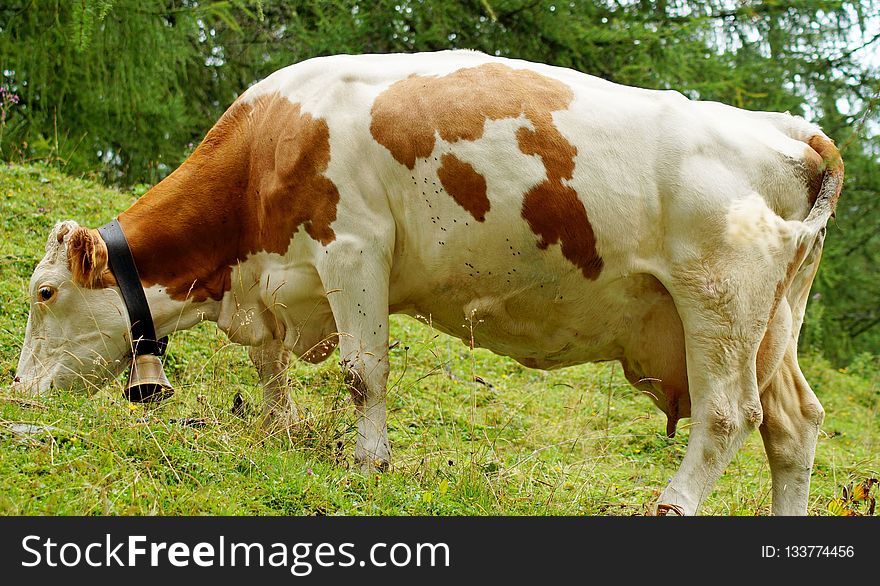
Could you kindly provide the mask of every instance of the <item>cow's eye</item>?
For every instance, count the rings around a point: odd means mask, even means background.
[[[56,292],[56,289],[52,287],[41,287],[38,292],[38,296],[40,301],[45,303],[51,300],[54,296]]]

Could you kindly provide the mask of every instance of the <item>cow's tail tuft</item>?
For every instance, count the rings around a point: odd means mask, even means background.
[[[821,185],[818,194],[810,212],[804,222],[810,225],[824,227],[830,217],[833,217],[843,185],[844,177],[844,164],[839,151],[832,140],[822,133],[811,135],[806,143],[821,159],[822,163],[818,171],[822,173]]]

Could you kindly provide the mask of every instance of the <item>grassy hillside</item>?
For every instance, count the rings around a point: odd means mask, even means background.
[[[676,439],[665,438],[665,417],[625,381],[617,364],[584,365],[550,373],[531,370],[482,350],[475,351],[413,319],[395,316],[389,398],[389,430],[395,466],[387,474],[364,475],[353,469],[354,413],[333,358],[318,366],[298,364],[291,369],[293,392],[307,419],[286,437],[267,437],[258,431],[253,417],[232,414],[233,397],[239,392],[255,410],[261,391],[244,350],[227,342],[211,323],[173,336],[166,367],[177,394],[153,410],[123,400],[120,380],[91,398],[59,392],[31,400],[10,396],[5,385],[12,380],[28,313],[26,285],[54,221],[71,218],[94,228],[134,202],[136,194],[105,189],[87,181],[72,179],[44,166],[0,166],[0,388],[0,514],[155,514],[544,515],[624,515],[641,513],[676,470],[687,444],[687,421],[682,421]],[[828,515],[827,506],[845,484],[880,474],[880,389],[876,360],[863,359],[848,372],[833,370],[819,357],[803,356],[802,364],[827,412],[814,470],[810,512]],[[770,476],[758,433],[754,433],[706,502],[705,513],[739,515],[769,513]]]

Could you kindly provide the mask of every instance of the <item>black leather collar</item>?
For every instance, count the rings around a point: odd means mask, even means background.
[[[128,312],[131,328],[131,337],[134,356],[148,354],[160,356],[164,354],[168,340],[167,336],[157,340],[151,313],[128,242],[117,220],[115,219],[98,229],[107,247],[109,267],[116,280]]]

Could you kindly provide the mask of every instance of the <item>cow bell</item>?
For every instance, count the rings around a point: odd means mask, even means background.
[[[173,395],[174,391],[164,372],[162,363],[157,355],[149,354],[142,354],[134,357],[131,368],[128,383],[124,393],[125,397],[131,402],[146,403],[152,403],[161,401]]]

